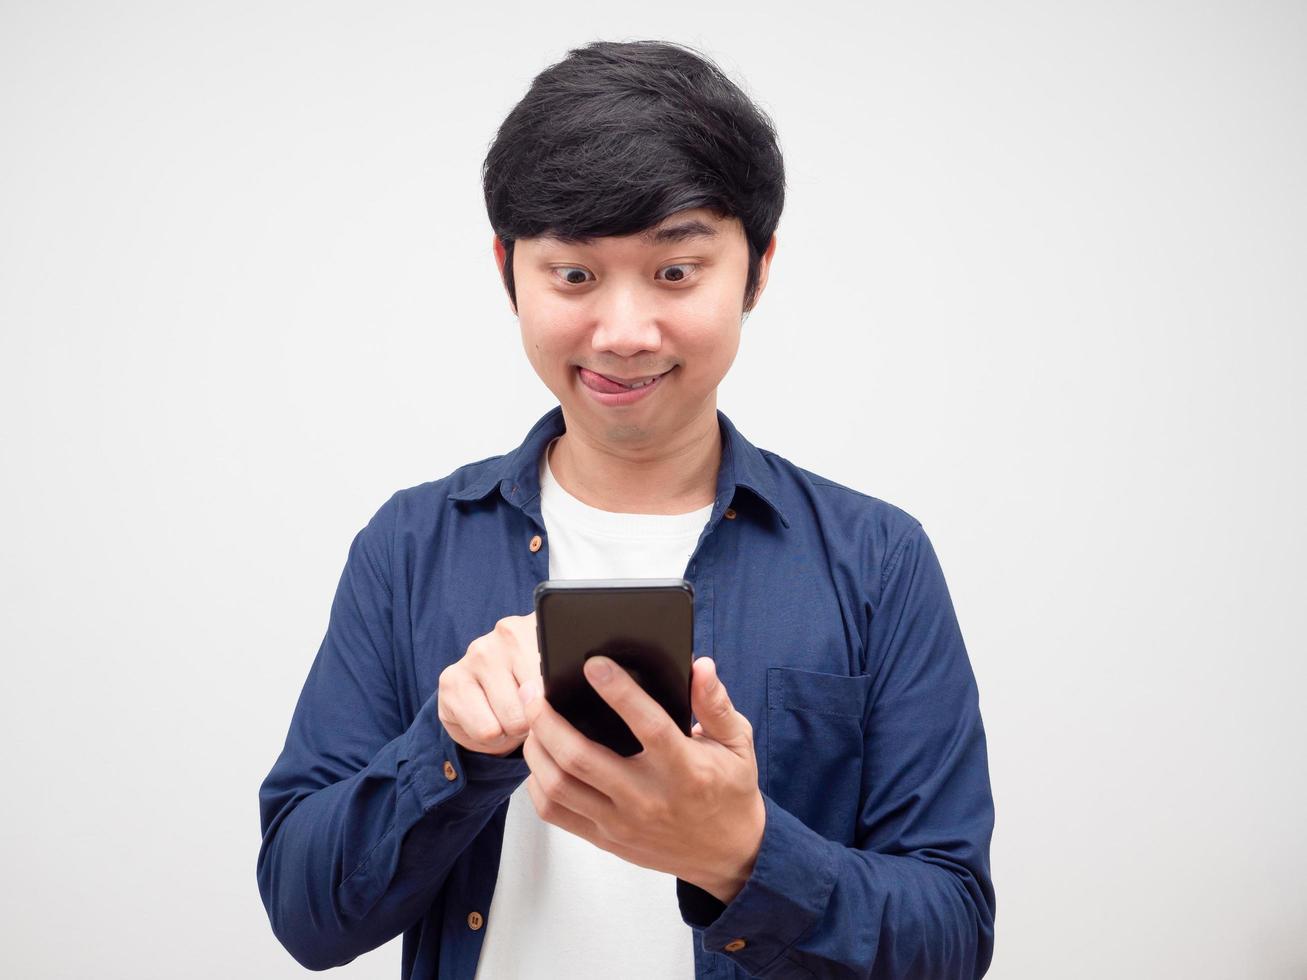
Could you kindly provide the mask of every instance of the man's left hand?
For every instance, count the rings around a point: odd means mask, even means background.
[[[759,788],[751,722],[735,709],[709,657],[698,658],[692,665],[691,708],[698,721],[687,738],[660,704],[610,658],[595,656],[585,662],[585,675],[602,699],[622,717],[644,749],[629,758],[585,737],[540,696],[540,679],[521,688],[530,729],[522,751],[531,772],[526,786],[540,817],[631,863],[672,874],[729,903],[751,875],[765,825],[765,805]],[[611,666],[611,678],[601,681],[595,668]]]

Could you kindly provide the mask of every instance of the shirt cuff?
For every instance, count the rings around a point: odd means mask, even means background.
[[[437,694],[433,693],[419,710],[407,733],[402,751],[406,762],[403,770],[406,787],[415,793],[424,815],[438,805],[451,804],[456,809],[466,811],[496,808],[507,799],[531,772],[519,749],[503,758],[469,750],[453,740],[438,718]]]
[[[729,905],[702,889],[678,878],[676,886],[683,922],[703,932],[702,944],[705,952],[726,954],[749,975],[759,976],[823,917],[840,870],[835,849],[842,846],[820,835],[763,793],[766,815],[765,828],[752,873]]]

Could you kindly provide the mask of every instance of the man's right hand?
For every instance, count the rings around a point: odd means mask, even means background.
[[[472,751],[503,757],[513,752],[525,742],[529,729],[518,693],[520,686],[541,677],[541,660],[536,638],[536,616],[534,611],[526,616],[509,616],[499,619],[492,631],[473,640],[462,659],[446,667],[439,677],[437,696],[438,717],[456,743]]]

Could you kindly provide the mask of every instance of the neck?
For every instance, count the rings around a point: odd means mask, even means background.
[[[690,423],[662,439],[621,427],[606,433],[593,433],[565,416],[567,430],[554,442],[548,461],[555,480],[570,494],[590,506],[616,513],[682,514],[707,506],[714,501],[722,448],[714,397]]]

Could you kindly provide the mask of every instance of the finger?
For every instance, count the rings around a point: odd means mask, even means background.
[[[514,692],[520,708],[521,702],[520,689],[535,680],[543,690],[541,655],[538,648],[538,640],[535,625],[535,614],[533,610],[529,615],[515,619],[518,640],[513,655]],[[529,728],[529,719],[524,718],[525,723]]]
[[[514,674],[501,666],[497,668],[492,666],[476,676],[482,689],[482,693],[503,733],[513,737],[519,737],[525,734],[529,728],[518,693],[519,684]]]
[[[694,676],[691,687],[692,712],[699,720],[702,732],[709,737],[725,743],[742,743],[752,739],[751,724],[745,716],[737,711],[716,671],[715,662],[709,657],[704,656],[694,661]]]
[[[535,689],[542,692],[544,688],[541,665],[539,660],[530,661],[520,658],[515,661],[513,671],[513,686],[514,694],[520,709],[523,703],[523,688],[532,683],[536,684]],[[529,729],[530,721],[530,712],[524,712],[525,723]]]
[[[569,774],[561,768],[533,731],[523,744],[523,757],[526,761],[537,786],[545,797],[557,805],[583,817],[589,822],[597,824],[610,820],[614,814],[614,805],[607,796]]]
[[[612,851],[613,845],[593,821],[559,803],[546,794],[540,785],[534,773],[526,779],[526,787],[538,815],[543,821],[559,827],[590,842],[601,849]]]
[[[439,699],[439,707],[447,712],[447,717],[440,717],[441,722],[453,733],[461,736],[460,741],[494,747],[508,737],[490,706],[480,685],[474,677],[449,687]]]
[[[552,707],[543,695],[535,697],[525,708],[532,732],[527,738],[538,740],[556,765],[563,771],[612,800],[622,803],[622,790],[629,787],[631,778],[626,769],[626,760],[608,747],[586,737]]]
[[[462,746],[485,754],[495,754],[506,752],[510,741],[506,735],[502,735],[487,742],[474,738],[460,725],[456,722],[448,722],[444,725],[453,739]]]
[[[685,736],[661,704],[650,695],[617,663],[606,657],[594,656],[586,661],[583,668],[588,680],[603,700],[610,705],[626,723],[645,750],[673,751],[682,749]],[[600,677],[599,668],[606,665],[612,669],[607,680]]]
[[[606,836],[601,827],[587,818],[551,801],[540,788],[532,775],[527,778],[526,787],[539,816],[548,823],[557,826],[603,850],[619,857],[628,863],[655,870],[666,870],[660,862],[661,855],[634,844],[628,843]]]

